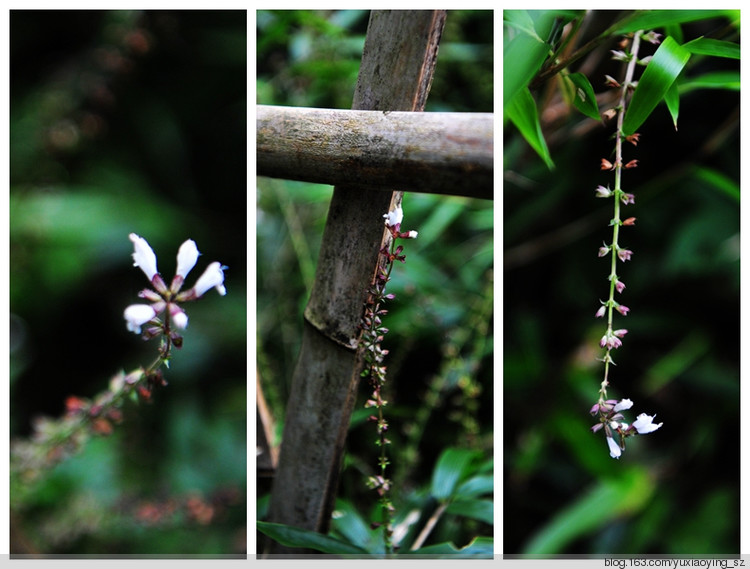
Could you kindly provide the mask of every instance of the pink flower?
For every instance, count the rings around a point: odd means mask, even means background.
[[[600,307],[596,313],[595,317],[602,317],[605,315],[606,309],[606,305],[604,305]]]
[[[606,198],[611,197],[613,192],[610,189],[605,187],[601,185],[600,185],[596,188],[595,193],[596,191],[596,197],[601,198]]]
[[[615,307],[618,312],[624,316],[628,313],[630,309],[626,306],[622,305],[618,305]]]
[[[631,250],[618,248],[618,252],[617,253],[620,260],[624,262],[630,260],[632,255],[633,254]]]

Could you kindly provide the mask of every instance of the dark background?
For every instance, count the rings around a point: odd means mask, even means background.
[[[17,533],[25,538],[30,553],[236,553],[245,551],[246,497],[246,319],[247,187],[246,12],[240,11],[50,11],[11,11],[10,26],[10,195],[11,437],[29,436],[34,416],[61,416],[67,395],[90,397],[107,388],[110,376],[148,364],[156,357],[157,345],[127,331],[122,312],[148,284],[141,270],[132,266],[130,231],[145,237],[157,254],[159,269],[169,283],[174,273],[177,249],[188,237],[195,240],[202,255],[186,282],[189,287],[212,260],[227,264],[225,298],[210,290],[200,301],[184,306],[190,318],[182,351],[177,351],[165,376],[170,385],[155,392],[152,404],[125,405],[125,419],[110,438],[93,440],[82,453],[54,469],[35,492],[14,503]],[[172,503],[181,513],[191,498],[214,509],[214,515],[204,522],[179,520],[179,514],[166,514]],[[149,525],[140,514],[151,506],[161,515]]]
[[[677,131],[665,106],[661,104],[641,128],[637,147],[624,143],[624,160],[639,159],[638,168],[622,172],[623,190],[635,193],[635,204],[623,207],[621,217],[637,217],[635,226],[621,228],[619,244],[633,251],[632,261],[618,264],[618,274],[628,287],[615,299],[632,309],[626,318],[615,313],[615,328],[629,329],[610,371],[610,398],[631,398],[635,404],[626,422],[646,411],[665,425],[651,436],[631,438],[619,462],[610,458],[603,433],[591,434],[589,409],[595,402],[604,371],[598,342],[606,329],[606,322],[593,316],[609,292],[609,259],[596,258],[599,246],[612,241],[612,201],[593,197],[597,185],[614,187],[614,174],[599,170],[601,157],[612,160],[614,124],[603,125],[564,110],[551,82],[533,90],[556,169],[550,172],[509,123],[504,130],[504,455],[504,548],[506,553],[536,553],[533,540],[556,533],[559,539],[546,554],[726,554],[739,552],[739,91],[695,90],[682,96]],[[623,64],[609,60],[618,37],[569,68],[586,74],[598,94],[604,91],[604,74],[622,78]],[[683,42],[701,36],[738,42],[739,36],[722,17],[683,25]],[[739,69],[739,61],[693,57],[686,72],[689,78],[711,71]],[[617,11],[592,12],[581,45],[621,16]],[[644,43],[642,57],[656,48]]]

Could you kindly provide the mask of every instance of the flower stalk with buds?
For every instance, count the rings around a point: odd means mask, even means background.
[[[364,407],[373,408],[377,412],[367,419],[376,425],[378,437],[376,441],[380,451],[377,474],[369,477],[367,486],[377,491],[382,513],[382,521],[373,523],[373,527],[383,527],[386,552],[391,553],[393,549],[392,537],[393,533],[391,524],[393,516],[394,508],[389,496],[391,482],[386,476],[388,461],[386,450],[391,441],[387,438],[388,424],[383,411],[388,402],[382,398],[382,390],[386,380],[386,366],[382,363],[389,350],[381,348],[382,340],[389,330],[382,325],[382,318],[388,311],[382,307],[384,303],[394,298],[395,294],[386,294],[386,289],[395,261],[405,262],[402,245],[396,245],[397,239],[413,239],[417,237],[417,231],[400,232],[403,217],[401,206],[384,215],[386,228],[390,231],[390,242],[381,249],[375,277],[368,291],[368,299],[365,305],[365,312],[361,323],[362,331],[360,346],[365,363],[361,376],[369,379],[373,392]]]
[[[108,388],[91,399],[71,396],[65,402],[66,413],[59,419],[40,418],[35,423],[32,438],[27,441],[14,441],[11,455],[11,472],[26,481],[34,480],[43,470],[52,466],[80,449],[91,435],[109,435],[113,430],[113,425],[123,420],[121,408],[126,400],[150,401],[153,388],[167,385],[160,368],[162,364],[168,366],[172,347],[182,347],[183,339],[179,332],[187,327],[188,318],[180,304],[201,298],[205,292],[214,287],[222,296],[226,294],[223,271],[226,267],[217,262],[210,264],[192,288],[181,291],[185,278],[195,265],[200,254],[194,241],[187,239],[178,250],[176,274],[168,288],[158,271],[156,256],[146,240],[132,232],[129,237],[134,246],[134,266],[140,267],[154,288],[140,291],[139,296],[151,304],[132,304],[123,311],[127,329],[139,334],[144,326],[143,339],[162,337],[159,354],[150,366],[137,368],[129,373],[121,372],[111,378]]]
[[[614,215],[609,224],[613,228],[611,244],[604,243],[599,249],[598,256],[610,258],[609,295],[607,300],[602,302],[595,316],[607,319],[607,328],[599,343],[607,351],[601,360],[604,364],[604,377],[600,386],[598,402],[591,408],[591,414],[599,417],[599,422],[592,428],[593,432],[604,430],[611,457],[619,458],[624,450],[626,437],[638,434],[651,433],[663,424],[653,425],[653,416],[642,414],[630,425],[622,421],[621,411],[629,409],[632,405],[631,399],[616,400],[608,399],[607,392],[609,381],[610,366],[615,365],[611,352],[622,346],[622,340],[629,330],[614,328],[614,311],[625,317],[631,309],[616,300],[616,295],[622,294],[626,287],[617,272],[618,262],[623,263],[632,259],[634,252],[619,244],[620,227],[634,225],[636,217],[621,218],[621,207],[635,203],[635,196],[622,190],[622,170],[638,167],[638,160],[623,161],[623,140],[636,147],[640,135],[636,133],[626,137],[623,132],[623,124],[628,96],[635,84],[633,79],[641,38],[655,43],[659,38],[653,33],[645,34],[639,31],[633,35],[629,51],[613,51],[613,58],[627,63],[625,80],[621,83],[607,76],[606,84],[621,91],[617,106],[604,116],[617,117],[614,164],[605,158],[601,158],[601,170],[614,171],[614,189],[599,185],[594,192],[597,198],[614,199]]]

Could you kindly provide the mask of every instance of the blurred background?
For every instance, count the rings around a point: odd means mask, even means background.
[[[624,160],[639,159],[638,168],[623,172],[623,190],[635,193],[635,204],[623,207],[623,217],[636,216],[636,225],[620,230],[620,244],[634,251],[631,262],[618,263],[618,274],[628,287],[617,299],[632,309],[626,318],[615,313],[615,327],[630,330],[621,347],[612,354],[617,365],[610,372],[610,398],[632,398],[635,412],[654,414],[663,427],[647,437],[631,437],[620,460],[610,459],[603,433],[592,434],[589,409],[595,402],[604,371],[598,344],[607,324],[593,316],[609,292],[609,260],[597,258],[598,247],[611,241],[612,200],[594,199],[597,185],[614,187],[613,173],[599,171],[601,157],[612,160],[614,125],[600,124],[566,108],[553,81],[533,90],[555,167],[551,172],[509,123],[504,128],[504,359],[504,553],[555,554],[739,554],[740,447],[739,443],[739,61],[693,56],[684,72],[689,80],[722,71],[737,76],[736,86],[722,81],[722,89],[699,89],[682,93],[677,131],[665,106],[660,105],[641,128],[639,145],[624,144]],[[623,78],[623,64],[611,60],[610,50],[619,49],[616,37],[570,67],[585,73],[598,93],[604,92],[604,75]],[[714,17],[667,29],[682,42],[702,36],[739,43],[739,30],[725,17]],[[582,45],[623,15],[616,11],[589,12],[578,45]],[[641,57],[654,53],[655,47],[644,43]]]
[[[394,497],[397,509],[414,496],[424,491],[441,450],[453,446],[480,450],[491,461],[493,444],[493,203],[477,199],[409,193],[407,188],[403,201],[404,230],[418,230],[419,238],[404,244],[407,263],[395,266],[388,291],[396,294],[384,323],[390,330],[383,343],[387,350],[388,382],[384,396],[389,403],[385,411],[388,418]],[[291,378],[299,350],[305,306],[309,298],[332,187],[258,177],[257,182],[257,363],[260,383],[275,421],[276,443],[281,434]],[[370,13],[362,10],[328,11],[258,11],[257,16],[257,104],[350,109]],[[488,11],[449,11],[426,111],[493,112],[493,17]],[[341,508],[357,509],[367,520],[376,503],[376,496],[364,483],[377,464],[376,432],[365,420],[370,412],[362,407],[370,390],[363,384],[349,433],[339,494]],[[492,527],[446,515],[433,535],[434,540],[450,540],[462,546],[474,535],[492,535]],[[258,478],[258,520],[265,516],[271,483],[269,478]]]
[[[195,240],[202,255],[186,282],[189,287],[209,263],[216,260],[228,266],[225,298],[211,291],[199,301],[185,306],[190,319],[182,351],[177,351],[165,376],[170,385],[156,390],[151,404],[125,405],[124,419],[111,436],[92,440],[83,452],[59,465],[32,488],[15,488],[11,496],[15,553],[116,554],[244,554],[246,546],[246,253],[247,20],[245,11],[32,11],[10,12],[10,354],[11,438],[28,437],[35,416],[61,416],[66,396],[91,397],[107,388],[112,375],[152,363],[158,346],[127,331],[122,312],[148,284],[141,270],[133,267],[130,231],[145,237],[157,254],[159,270],[168,282],[173,277],[178,246],[189,237]]]

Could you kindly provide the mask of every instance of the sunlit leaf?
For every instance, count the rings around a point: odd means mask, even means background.
[[[691,54],[671,38],[667,37],[657,50],[645,70],[639,81],[624,119],[623,130],[625,135],[633,134],[645,121],[657,105],[661,102],[689,59]]]

